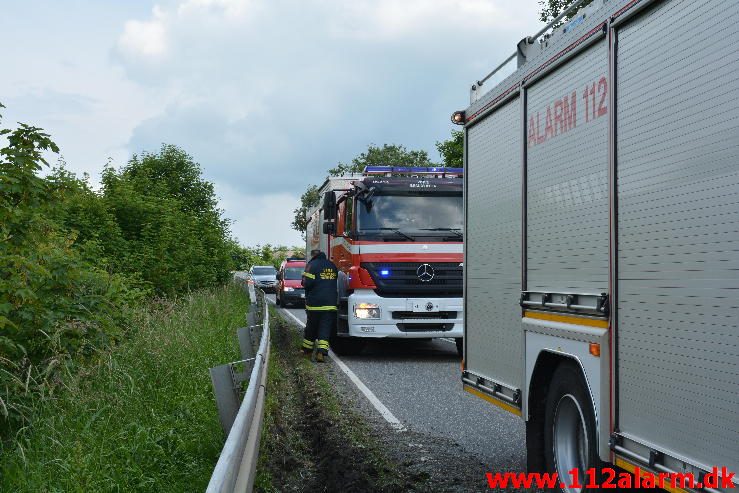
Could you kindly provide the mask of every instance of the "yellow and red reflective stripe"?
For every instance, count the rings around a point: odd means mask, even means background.
[[[522,414],[521,410],[511,405],[484,393],[472,387],[467,385],[463,385],[463,389],[468,392],[509,412],[518,416],[521,416]]]
[[[524,318],[529,318],[548,321],[578,325],[607,329],[609,326],[608,320],[594,319],[569,315],[565,315],[550,313],[534,312],[526,310],[524,313]]]

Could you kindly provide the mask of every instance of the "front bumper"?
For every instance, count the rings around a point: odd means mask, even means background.
[[[284,291],[284,290],[280,292],[280,298],[281,302],[294,303],[305,303],[305,295],[304,290],[300,289],[301,290],[288,291]]]
[[[276,283],[265,283],[255,282],[255,287],[261,289],[266,292],[275,292],[277,285]]]
[[[404,298],[387,298],[379,297],[373,290],[357,290],[348,298],[348,335],[358,337],[381,338],[436,338],[440,337],[451,338],[461,338],[463,334],[463,298],[434,298],[430,297]],[[360,319],[354,316],[354,306],[361,303],[377,304],[380,308],[380,319]],[[414,311],[414,305],[423,307],[430,306],[432,310]]]

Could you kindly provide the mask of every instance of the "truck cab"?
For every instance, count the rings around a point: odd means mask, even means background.
[[[342,187],[324,186],[324,204],[311,219],[321,224],[319,235],[309,235],[309,246],[312,238],[316,238],[310,248],[317,247],[326,252],[339,269],[339,316],[336,336],[331,344],[337,352],[357,352],[368,338],[455,338],[461,348],[462,326],[462,245],[463,211],[461,170],[440,168],[403,168],[379,166],[367,168],[362,176],[341,183]],[[314,224],[313,232],[318,231],[318,224]]]

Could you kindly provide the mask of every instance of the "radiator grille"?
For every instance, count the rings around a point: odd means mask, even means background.
[[[364,263],[360,265],[368,271],[377,287],[377,294],[384,296],[426,296],[461,297],[463,288],[462,282],[463,276],[463,269],[460,262],[397,262],[393,263]],[[426,273],[425,279],[429,277],[427,272],[433,272],[433,277],[425,281],[419,277],[419,269]],[[380,274],[383,270],[387,270],[388,274],[384,276]]]

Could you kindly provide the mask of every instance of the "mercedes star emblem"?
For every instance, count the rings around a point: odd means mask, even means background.
[[[432,311],[434,307],[433,303],[429,302],[426,305],[426,310],[428,311]]]
[[[418,279],[422,282],[430,282],[434,278],[435,274],[433,267],[430,264],[426,263],[420,265],[417,269],[417,275]]]

